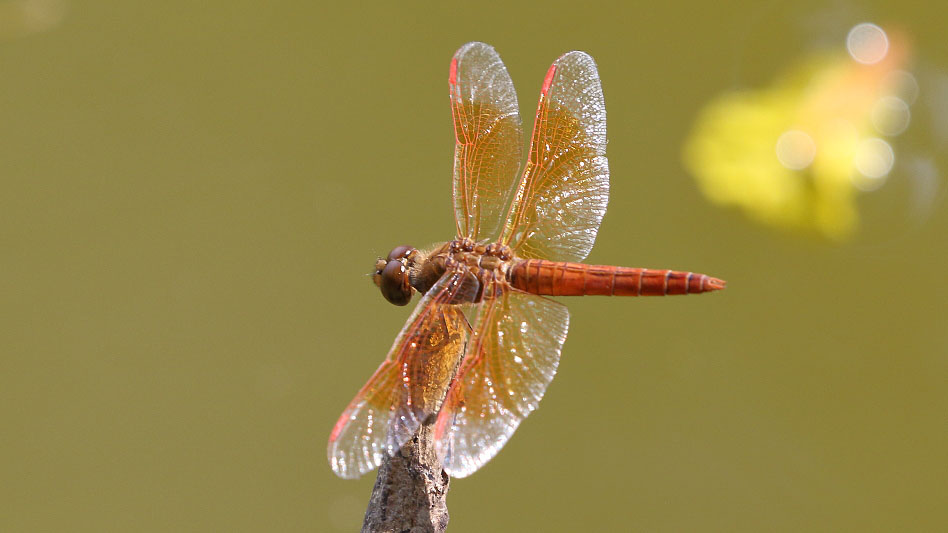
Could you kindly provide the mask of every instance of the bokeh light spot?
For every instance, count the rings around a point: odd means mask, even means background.
[[[867,23],[862,23],[853,27],[848,34],[846,42],[848,52],[855,61],[865,64],[874,64],[879,62],[886,56],[889,46],[888,38],[884,30],[875,24]]]
[[[889,93],[897,95],[910,106],[916,101],[919,93],[919,88],[918,83],[914,75],[904,70],[896,70],[886,75],[882,83],[884,90]]]
[[[789,130],[781,134],[776,143],[776,154],[778,159],[783,166],[792,170],[802,170],[809,166],[813,161],[816,155],[816,144],[810,135],[805,132],[798,130]]]
[[[883,135],[892,136],[898,135],[906,130],[909,125],[911,116],[909,106],[901,97],[891,96],[884,96],[876,102],[871,111],[871,120],[876,130]]]
[[[894,166],[895,158],[894,152],[890,144],[881,138],[870,138],[862,141],[858,144],[854,155],[853,164],[859,174],[853,176],[853,185],[862,190],[875,190],[881,186]]]

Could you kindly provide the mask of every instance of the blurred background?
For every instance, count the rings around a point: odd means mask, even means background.
[[[334,420],[379,363],[411,310],[387,305],[367,276],[376,258],[398,244],[426,245],[453,237],[450,199],[453,140],[447,94],[448,63],[457,46],[474,39],[495,45],[517,86],[528,131],[543,74],[560,53],[581,48],[598,60],[609,116],[611,202],[589,262],[699,271],[728,280],[727,291],[698,297],[569,300],[571,327],[559,372],[541,405],[496,458],[471,477],[451,481],[451,531],[656,531],[945,530],[948,526],[948,207],[945,203],[948,125],[948,58],[945,11],[932,2],[692,2],[645,8],[556,1],[513,7],[503,1],[387,7],[293,1],[165,2],[2,0],[0,4],[0,361],[0,529],[7,531],[352,531],[359,528],[375,475],[352,481],[337,479],[327,465],[325,445]]]

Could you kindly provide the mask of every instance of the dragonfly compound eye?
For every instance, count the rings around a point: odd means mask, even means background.
[[[407,269],[403,262],[399,260],[390,260],[382,271],[379,278],[379,286],[383,295],[390,303],[401,306],[408,304],[411,300],[412,290]]]
[[[392,249],[387,258],[389,261],[401,259],[405,257],[415,250],[412,246],[402,245],[402,246],[398,246]]]

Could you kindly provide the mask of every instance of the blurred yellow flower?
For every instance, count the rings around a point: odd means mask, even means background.
[[[910,104],[918,88],[910,74],[900,70],[907,60],[907,47],[898,39],[890,38],[876,25],[860,24],[852,29],[847,40],[847,51],[826,51],[812,56],[782,74],[768,89],[732,91],[714,99],[703,109],[684,147],[684,161],[707,197],[717,204],[740,206],[753,218],[772,225],[814,231],[838,241],[852,234],[858,222],[854,199],[860,190],[873,190],[881,186],[894,163],[895,153],[884,137],[897,135],[908,126]]]

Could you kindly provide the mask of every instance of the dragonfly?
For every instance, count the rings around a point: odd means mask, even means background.
[[[583,264],[596,238],[609,199],[609,172],[606,154],[606,112],[598,70],[592,57],[581,51],[566,52],[553,63],[542,82],[529,149],[524,163],[522,126],[515,89],[503,61],[490,45],[473,41],[461,47],[452,58],[449,71],[449,93],[455,136],[453,183],[455,238],[425,251],[401,244],[376,262],[373,278],[385,299],[395,305],[407,305],[417,291],[422,296],[383,362],[342,413],[329,438],[328,459],[335,474],[352,479],[378,467],[386,456],[394,455],[423,425],[432,426],[436,450],[446,472],[455,478],[470,475],[494,457],[539,403],[556,372],[569,325],[568,307],[550,297],[592,295],[639,296],[694,294],[724,289],[725,281],[694,272]]]

